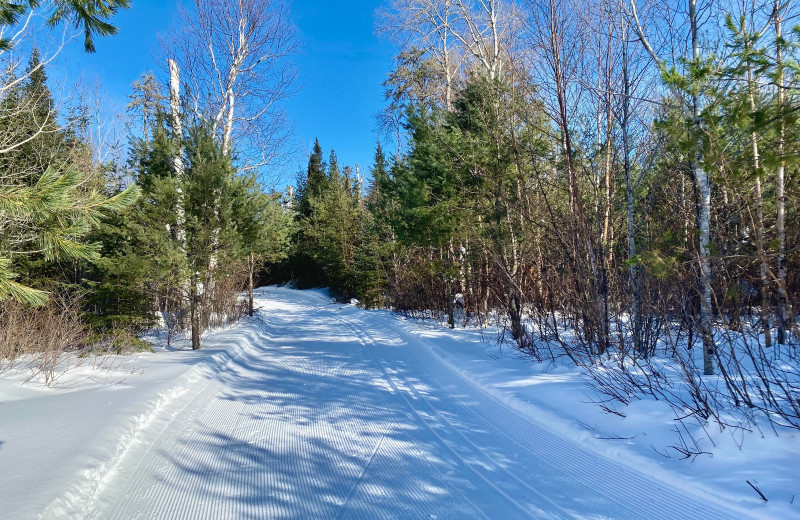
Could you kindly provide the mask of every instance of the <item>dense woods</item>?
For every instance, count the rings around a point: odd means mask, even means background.
[[[269,0],[198,0],[181,13],[176,31],[161,46],[163,78],[148,72],[131,86],[129,156],[119,161],[99,161],[87,106],[57,107],[48,87],[47,63],[59,49],[44,55],[33,44],[24,17],[39,4],[52,10],[46,24],[70,23],[82,28],[87,51],[100,44],[92,38],[115,33],[111,17],[129,2],[74,2],[0,4],[4,34],[0,55],[4,69],[0,91],[0,301],[0,368],[25,353],[61,351],[100,345],[140,345],[137,334],[157,324],[174,334],[190,332],[193,348],[200,348],[202,331],[253,312],[252,290],[261,277],[305,287],[329,286],[337,298],[441,320],[453,328],[501,323],[504,337],[541,363],[573,363],[587,368],[608,412],[645,394],[670,403],[682,421],[715,419],[720,425],[751,428],[757,411],[778,427],[800,428],[800,354],[797,316],[800,264],[798,129],[800,74],[796,5],[776,0],[646,2],[639,0],[391,0],[377,15],[377,30],[399,47],[394,68],[385,79],[386,106],[379,118],[385,140],[377,145],[371,168],[342,165],[316,141],[293,194],[267,190],[259,176],[281,153],[290,133],[279,104],[297,88],[288,59],[299,44],[286,4]],[[20,330],[74,330],[59,341]]]
[[[378,145],[369,186],[363,189],[330,158],[326,173],[318,144],[301,183],[296,206],[301,239],[295,243],[295,276],[311,285],[328,284],[342,298],[446,321],[451,328],[499,321],[517,347],[543,363],[571,362],[588,367],[602,406],[615,414],[619,405],[646,395],[671,403],[682,421],[716,419],[720,424],[751,428],[754,411],[763,410],[776,426],[800,427],[797,319],[798,257],[798,77],[795,5],[779,2],[630,2],[394,0],[377,17],[378,30],[400,46],[395,68],[384,82],[387,104],[380,121],[398,153],[387,159]],[[678,374],[685,393],[675,387],[670,374]]]
[[[83,349],[106,351],[148,348],[137,336],[150,326],[164,327],[168,343],[176,333],[190,332],[193,348],[200,348],[202,331],[253,313],[252,291],[265,261],[274,262],[285,256],[292,222],[282,205],[282,196],[267,189],[260,179],[260,169],[276,152],[282,128],[278,102],[291,92],[292,71],[282,58],[292,52],[296,40],[283,3],[261,1],[239,2],[200,2],[181,16],[176,32],[182,35],[180,48],[167,40],[163,43],[164,65],[170,76],[159,81],[151,71],[133,83],[126,114],[128,119],[127,156],[101,153],[101,148],[113,145],[96,138],[110,133],[88,93],[81,91],[60,96],[79,100],[60,106],[48,87],[47,68],[71,40],[67,32],[56,46],[39,50],[34,33],[62,21],[82,27],[86,51],[93,52],[97,36],[114,35],[113,15],[130,4],[123,0],[104,2],[34,2],[1,6],[4,34],[13,34],[3,45],[2,122],[0,208],[3,230],[0,253],[0,331],[0,369],[9,367],[19,356],[30,355],[47,373],[62,353]],[[234,40],[239,46],[230,60],[215,59],[214,48]],[[233,21],[225,34],[200,29],[221,16]],[[230,82],[219,97],[213,69],[226,67]],[[257,139],[250,128],[261,120],[267,121]],[[237,139],[244,132],[254,139]],[[250,299],[239,297],[249,289]]]

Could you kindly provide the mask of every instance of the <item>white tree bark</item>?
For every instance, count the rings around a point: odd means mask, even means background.
[[[709,246],[710,242],[710,225],[711,187],[709,175],[705,170],[703,164],[703,152],[704,144],[702,139],[703,125],[701,114],[701,93],[695,88],[691,95],[692,118],[697,134],[695,147],[691,167],[698,191],[698,202],[697,206],[698,216],[699,239],[698,243],[700,272],[700,321],[703,344],[703,366],[705,375],[713,375],[715,348],[712,327],[711,283],[712,277]],[[700,55],[698,33],[697,10],[697,0],[689,0],[689,18],[691,35],[692,59],[695,64],[699,63]]]
[[[180,15],[181,30],[161,44],[165,52],[175,53],[186,77],[185,81],[192,87],[189,93],[195,115],[210,126],[227,155],[236,147],[242,170],[257,168],[270,162],[290,134],[279,105],[295,91],[296,72],[286,58],[297,51],[298,43],[296,30],[291,21],[288,5],[281,0],[194,0],[194,8],[183,10]]]
[[[453,34],[482,66],[491,80],[498,78],[503,70],[502,41],[503,37],[502,16],[502,0],[478,0],[477,6],[473,7],[474,2],[462,0],[456,0],[463,23],[463,30],[454,30]]]
[[[181,106],[180,85],[180,70],[175,59],[169,59],[168,64],[170,75],[169,83],[171,120],[176,148],[173,158],[173,164],[176,182],[177,200],[177,238],[184,252],[186,248],[185,229],[185,216],[183,206],[183,202],[184,198],[181,183],[184,177],[185,169],[183,154],[183,136]]]
[[[628,243],[628,256],[630,260],[637,256],[634,208],[634,199],[631,175],[629,124],[630,126],[630,86],[628,56],[627,23],[623,19],[621,32],[622,50],[622,62],[623,84],[622,114],[623,164],[626,186]],[[639,269],[635,263],[631,265],[630,282],[632,295],[633,339],[635,352],[640,355],[646,355],[642,341],[641,297],[639,291]]]
[[[784,113],[785,101],[785,94],[784,75],[782,70],[783,64],[783,55],[780,43],[777,50],[777,63],[779,74],[777,79],[778,99],[780,113],[779,128],[779,137],[777,153],[780,160],[777,170],[776,181],[776,229],[778,241],[778,252],[777,256],[778,270],[778,319],[777,342],[784,345],[788,339],[786,333],[790,312],[790,308],[786,286],[787,275],[786,258],[785,203],[785,140],[786,126]],[[780,0],[775,0],[774,6],[775,28],[776,41],[780,41],[782,37],[782,6]]]
[[[714,365],[715,345],[713,339],[712,323],[711,286],[712,276],[709,246],[710,240],[711,185],[709,176],[704,167],[704,145],[702,137],[703,125],[701,116],[702,110],[702,92],[697,88],[692,88],[688,102],[680,106],[685,114],[688,110],[688,115],[697,135],[694,149],[691,156],[690,165],[692,176],[698,192],[697,207],[698,250],[700,307],[700,325],[703,344],[703,369],[705,375],[714,375]],[[699,63],[700,53],[698,33],[697,0],[688,0],[689,20],[689,27],[691,42],[692,63]],[[629,0],[635,29],[642,44],[660,70],[665,73],[665,66],[656,53],[646,37],[638,16],[635,0]],[[683,94],[673,86],[669,86],[677,100],[684,99]]]

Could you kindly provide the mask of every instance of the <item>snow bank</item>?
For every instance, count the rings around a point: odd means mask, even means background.
[[[614,460],[707,501],[733,507],[758,518],[800,518],[800,479],[796,476],[800,461],[800,437],[787,431],[777,438],[770,432],[707,432],[711,455],[700,456],[691,463],[680,459],[671,446],[677,442],[673,412],[667,404],[652,400],[635,401],[619,410],[624,416],[604,412],[594,403],[583,372],[571,366],[538,365],[508,346],[492,344],[496,330],[450,329],[402,318],[385,311],[366,311],[351,305],[332,304],[326,291],[303,291],[303,299],[339,307],[340,313],[354,316],[374,330],[394,330],[402,339],[404,348],[425,348],[463,379],[534,424],[603,457]],[[217,375],[228,370],[232,362],[268,340],[263,321],[248,318],[233,328],[206,335],[202,351],[191,351],[186,342],[169,349],[159,345],[156,353],[145,353],[113,360],[102,372],[92,372],[90,366],[78,367],[62,376],[57,389],[21,384],[29,375],[18,369],[0,376],[0,518],[80,517],[118,469],[123,456],[142,443],[142,431],[165,426]],[[748,479],[770,499],[765,504],[747,483]],[[283,304],[270,302],[270,313]],[[264,303],[265,291],[256,294]]]
[[[79,517],[114,472],[117,465],[128,450],[138,442],[140,432],[157,420],[168,420],[167,410],[177,408],[190,401],[196,390],[206,384],[211,375],[222,371],[245,350],[260,339],[263,325],[257,320],[247,319],[233,329],[209,333],[204,338],[202,351],[192,351],[188,341],[177,342],[174,346],[156,345],[157,353],[142,353],[127,357],[115,356],[98,369],[74,359],[73,368],[60,375],[57,386],[50,388],[24,383],[30,375],[23,367],[12,369],[0,378],[0,518],[50,518]]]
[[[624,416],[604,412],[596,403],[598,399],[587,385],[587,376],[578,367],[538,364],[509,345],[495,342],[499,332],[495,329],[449,329],[431,321],[410,320],[384,311],[371,311],[406,335],[409,342],[429,349],[449,367],[474,385],[544,429],[580,444],[588,450],[655,477],[683,490],[729,506],[733,504],[764,518],[800,518],[800,479],[796,476],[800,463],[800,433],[784,429],[777,437],[773,431],[715,430],[713,426],[680,433],[695,435],[709,453],[687,462],[672,446],[680,444],[679,426],[673,410],[666,402],[647,399],[635,401],[619,410]],[[770,502],[764,503],[747,480],[767,496]]]

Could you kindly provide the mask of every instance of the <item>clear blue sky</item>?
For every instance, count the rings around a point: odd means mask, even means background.
[[[306,154],[317,136],[327,156],[331,148],[335,149],[341,166],[359,164],[363,171],[370,166],[377,137],[375,115],[383,106],[383,92],[381,83],[392,67],[395,50],[392,45],[374,35],[374,13],[382,0],[296,0],[291,9],[303,42],[300,54],[292,58],[299,68],[300,92],[285,106],[296,130],[295,147],[300,154],[280,171],[283,183],[293,182],[295,173],[305,168]],[[100,39],[95,43],[98,51],[95,55],[83,55],[81,43],[74,40],[67,53],[70,70],[78,70],[99,80],[108,94],[124,103],[132,82],[147,70],[159,70],[152,53],[157,48],[157,34],[166,32],[174,24],[176,0],[133,0],[131,9],[121,12],[113,21],[119,28],[119,35]]]

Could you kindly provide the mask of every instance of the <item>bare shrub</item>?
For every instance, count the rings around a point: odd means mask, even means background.
[[[241,263],[225,265],[225,273],[218,273],[204,295],[204,310],[203,328],[222,326],[237,321],[247,313],[247,303],[241,296],[247,286],[248,273],[246,264]]]
[[[42,374],[45,384],[49,384],[58,376],[58,369],[64,354],[82,348],[88,340],[88,334],[81,316],[80,302],[78,298],[63,296],[53,296],[44,307],[33,309],[11,300],[4,301],[0,306],[0,371],[6,370],[18,362],[24,362],[25,366],[32,369],[31,378]]]

